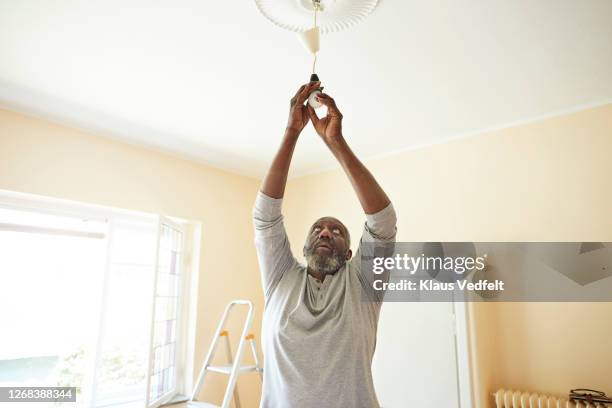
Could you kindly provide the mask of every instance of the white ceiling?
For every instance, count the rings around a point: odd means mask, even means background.
[[[0,105],[130,142],[158,148],[257,178],[264,173],[282,135],[286,122],[288,102],[297,87],[309,78],[311,59],[294,34],[276,27],[258,13],[254,1],[168,0],[0,0]],[[612,94],[612,0],[384,0],[368,19],[348,31],[323,36],[317,69],[326,89],[334,97],[345,115],[345,135],[354,149],[365,158],[443,141],[462,135],[592,105],[611,102]],[[301,138],[291,172],[293,176],[313,172],[335,165],[332,157],[309,126]]]

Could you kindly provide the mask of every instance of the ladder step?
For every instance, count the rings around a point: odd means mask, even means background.
[[[216,366],[209,366],[205,369],[212,372],[214,372],[221,373],[230,375],[232,369],[232,365],[218,365]],[[250,372],[254,372],[258,371],[256,365],[248,365],[246,366],[241,366],[238,368],[238,372],[241,373]]]
[[[190,401],[186,404],[188,408],[220,408],[220,406],[218,405],[213,404],[205,402],[197,401]]]

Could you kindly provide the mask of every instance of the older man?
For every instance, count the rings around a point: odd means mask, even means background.
[[[372,290],[372,275],[361,271],[360,256],[363,242],[394,241],[396,232],[396,216],[390,200],[371,174],[350,149],[342,134],[342,116],[333,99],[328,94],[320,94],[318,100],[327,107],[327,115],[321,118],[305,103],[309,94],[321,84],[316,82],[302,86],[291,100],[289,119],[282,142],[257,196],[253,213],[256,245],[265,297],[265,306],[262,331],[265,367],[261,408],[379,407],[372,381],[371,364],[375,349],[377,325],[382,298]],[[300,265],[292,254],[283,223],[281,207],[292,155],[300,134],[309,121],[339,162],[350,181],[365,213],[366,221],[356,257],[352,258],[349,232],[343,223],[332,217],[319,218],[310,228],[303,250],[307,265]],[[326,197],[311,197],[323,201]]]

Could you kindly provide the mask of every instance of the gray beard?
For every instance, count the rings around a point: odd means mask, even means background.
[[[345,258],[338,253],[334,250],[332,254],[326,256],[317,254],[309,251],[305,251],[305,256],[307,263],[308,268],[314,271],[320,272],[324,274],[333,274],[337,272],[346,262]]]

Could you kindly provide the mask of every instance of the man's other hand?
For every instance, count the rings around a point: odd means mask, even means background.
[[[320,119],[313,108],[309,104],[307,108],[310,120],[311,120],[316,131],[321,136],[325,143],[329,145],[330,143],[335,142],[342,138],[342,120],[343,116],[337,107],[334,99],[325,93],[322,93],[317,96],[318,101],[327,107],[327,115]]]
[[[308,112],[305,103],[311,92],[320,86],[320,82],[312,82],[301,86],[290,102],[290,112],[287,127],[287,131],[293,131],[299,134],[307,124],[309,120]]]

